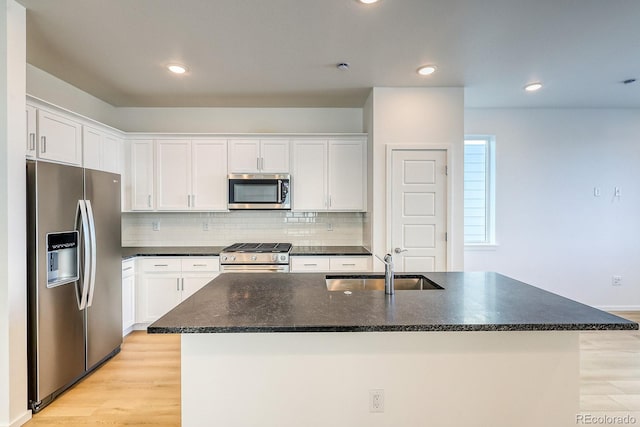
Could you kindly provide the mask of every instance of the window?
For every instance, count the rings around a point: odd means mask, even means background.
[[[495,244],[495,202],[494,198],[495,192],[494,176],[495,172],[495,159],[494,154],[495,138],[491,136],[466,136],[464,143],[464,243],[471,245],[488,245]]]

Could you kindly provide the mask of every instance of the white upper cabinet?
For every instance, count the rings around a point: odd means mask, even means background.
[[[366,141],[361,139],[354,140],[298,140],[292,142],[292,196],[293,210],[300,211],[364,211],[366,207]]]
[[[81,165],[82,161],[82,128],[81,124],[60,115],[39,109],[37,113],[38,133],[38,158],[76,165]]]
[[[365,206],[366,189],[365,156],[365,145],[363,141],[355,141],[333,140],[328,142],[328,180],[329,210],[351,210],[355,211],[364,210]]]
[[[157,155],[156,166],[157,200],[157,210],[186,210],[191,208],[191,195],[190,191],[191,173],[191,143],[187,140],[171,140],[169,141],[156,141],[156,151]]]
[[[30,105],[26,105],[26,156],[31,158],[36,157],[37,151],[37,123],[36,119],[37,115],[37,109]]]
[[[95,128],[88,126],[83,126],[83,166],[87,168],[115,173],[121,173],[122,155],[122,149],[123,141],[119,138]]]
[[[294,210],[309,211],[323,210],[327,209],[328,200],[327,193],[327,145],[326,141],[318,141],[310,140],[308,141],[293,141],[292,144],[292,201]]]
[[[197,210],[227,210],[227,140],[211,140],[196,140],[192,141],[192,158],[191,165],[192,193],[191,208]]]
[[[131,172],[130,176],[131,184],[131,210],[140,211],[155,210],[154,189],[154,144],[152,140],[131,140]]]
[[[227,145],[226,140],[163,140],[157,142],[157,161],[156,165],[157,183],[157,210],[226,210],[227,206],[226,187],[226,171]]]
[[[290,169],[289,166],[289,140],[283,140],[275,139],[271,140],[247,139],[229,140],[228,167],[229,173],[288,173]]]

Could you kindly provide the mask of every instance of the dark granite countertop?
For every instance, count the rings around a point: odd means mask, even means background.
[[[294,245],[291,252],[291,256],[370,256],[372,252],[361,246],[298,246]]]
[[[160,246],[156,247],[122,247],[122,258],[126,259],[138,256],[218,256],[224,247],[220,246],[195,246],[163,247]]]
[[[349,295],[339,291],[330,292],[325,288],[325,273],[232,273],[222,274],[147,328],[149,333],[244,333],[267,332],[356,332],[379,331],[534,331],[557,330],[611,330],[638,329],[638,324],[501,275],[489,272],[453,273],[424,273],[427,278],[442,286],[445,290],[400,290],[392,297],[385,295],[383,291],[354,291]]]

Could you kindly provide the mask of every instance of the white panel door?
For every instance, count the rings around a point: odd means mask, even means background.
[[[157,196],[157,210],[185,210],[190,209],[191,201],[191,145],[190,141],[184,140],[172,140],[166,141],[162,140],[156,142],[157,156],[156,168]]]
[[[307,141],[293,141],[292,146],[293,153],[292,166],[292,206],[293,210],[302,211],[321,211],[327,209],[326,175],[327,171],[327,145],[326,141],[317,141],[309,140]]]
[[[446,150],[392,150],[391,193],[391,245],[394,250],[394,262],[396,271],[415,272],[446,271],[446,197],[447,187],[446,164]]]
[[[83,167],[101,171],[101,162],[102,140],[102,133],[96,129],[90,128],[92,127],[83,126]]]
[[[260,141],[256,139],[257,140],[233,140],[229,141],[228,163],[229,173],[255,173],[259,171]]]
[[[198,210],[227,210],[227,140],[194,140],[192,143],[192,193],[191,208]]]
[[[365,190],[364,161],[364,141],[329,141],[328,150],[328,176],[329,210],[350,210],[359,211],[364,210]]]
[[[39,147],[38,154],[39,158],[77,165],[81,165],[82,159],[82,126],[78,123],[59,115],[42,110],[38,110],[38,119]]]
[[[135,211],[146,210],[153,210],[155,205],[154,178],[154,146],[152,140],[135,140],[131,142],[131,186],[132,204],[131,209]]]
[[[289,164],[289,140],[261,140],[260,165],[260,171],[264,173],[288,173],[290,169]]]

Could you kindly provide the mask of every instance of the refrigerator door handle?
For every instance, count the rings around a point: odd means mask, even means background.
[[[79,227],[82,232],[82,236],[84,251],[82,282],[82,288],[81,295],[76,285],[76,292],[78,307],[79,311],[85,309],[86,305],[86,300],[88,292],[90,276],[90,239],[89,228],[86,209],[86,205],[84,200],[78,200],[78,207],[76,211],[76,224],[77,226],[80,218],[80,223]]]
[[[91,259],[90,266],[91,264],[90,276],[89,289],[86,307],[91,307],[92,305],[95,287],[95,282],[97,262],[96,249],[96,240],[95,223],[92,206],[90,200],[85,200],[86,207],[89,225],[90,242],[91,250]]]

